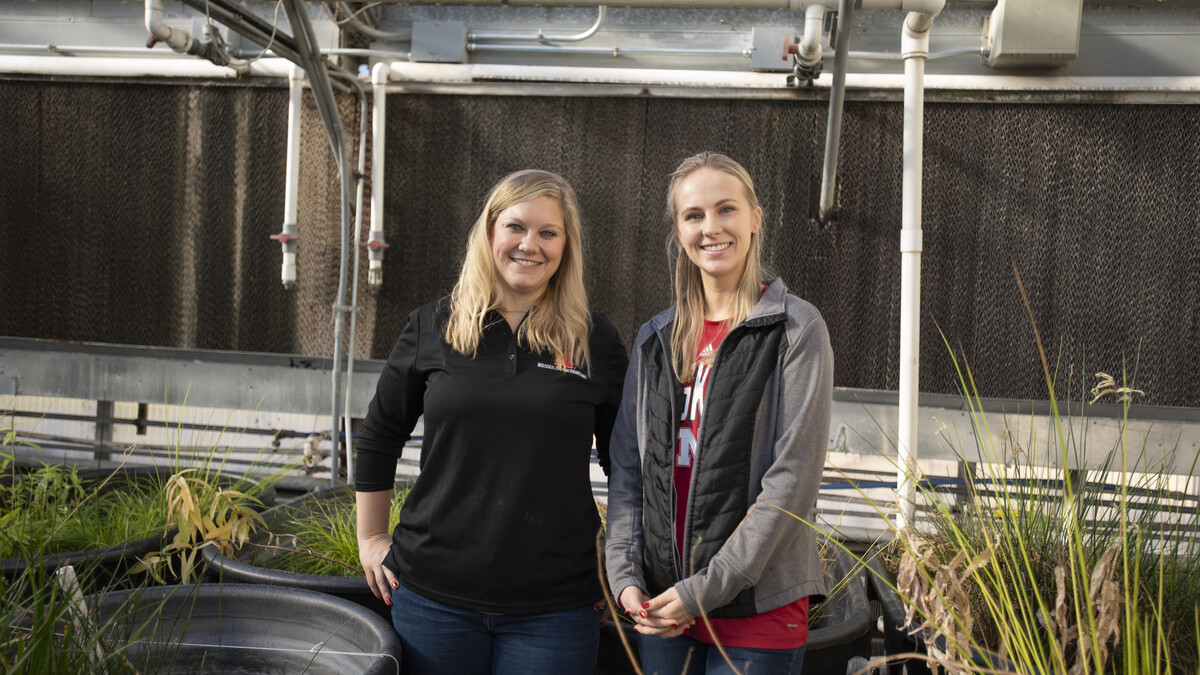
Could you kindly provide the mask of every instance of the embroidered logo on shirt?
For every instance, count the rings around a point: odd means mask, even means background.
[[[576,369],[569,367],[562,367],[547,363],[537,362],[538,367],[548,369],[560,371],[573,374],[586,380],[590,378],[582,372]]]
[[[703,348],[697,356],[697,360],[702,360],[707,358],[714,352],[713,348],[711,343]]]

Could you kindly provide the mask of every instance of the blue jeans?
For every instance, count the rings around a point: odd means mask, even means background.
[[[429,599],[402,586],[392,592],[392,620],[402,642],[403,654],[402,672],[412,675],[489,675],[589,675],[595,667],[599,641],[599,616],[590,603],[582,608],[531,615],[509,615],[489,614],[447,606]]]
[[[715,646],[702,642],[685,635],[666,639],[638,634],[637,639],[642,668],[647,675],[731,675],[736,672],[742,675],[788,675],[793,672],[800,672],[806,647],[782,650],[732,647],[723,647],[737,670],[731,670],[730,665]]]

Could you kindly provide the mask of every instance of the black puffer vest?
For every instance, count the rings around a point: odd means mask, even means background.
[[[750,455],[759,409],[768,380],[778,364],[785,341],[786,316],[779,314],[752,318],[730,331],[720,346],[708,382],[701,429],[701,449],[692,468],[691,496],[686,518],[683,557],[678,560],[675,544],[673,471],[677,437],[684,404],[683,387],[674,374],[661,333],[659,340],[648,340],[643,344],[647,384],[648,443],[643,458],[645,547],[643,564],[648,590],[653,597],[708,564],[747,514],[750,476]],[[753,587],[739,593],[729,605],[706,612],[714,618],[737,618],[755,615]]]

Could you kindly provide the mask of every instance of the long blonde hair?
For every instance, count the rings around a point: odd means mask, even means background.
[[[669,255],[675,258],[675,291],[676,311],[671,338],[672,364],[677,378],[684,383],[692,382],[695,351],[703,332],[706,300],[700,271],[683,250],[679,239],[675,195],[679,183],[694,172],[703,168],[713,169],[733,176],[740,182],[752,210],[760,207],[751,177],[741,164],[725,155],[713,152],[703,152],[684,160],[671,176],[667,197],[666,220],[668,224],[667,246]],[[762,227],[751,235],[749,250],[730,317],[725,321],[728,327],[736,326],[746,319],[758,301],[766,275],[762,261]]]
[[[565,239],[562,259],[544,294],[519,326],[517,336],[520,343],[533,351],[554,354],[556,365],[587,369],[590,363],[588,343],[591,321],[583,279],[582,264],[580,210],[575,192],[562,177],[546,171],[526,170],[510,174],[498,182],[489,193],[482,212],[470,231],[460,275],[451,294],[451,310],[445,333],[446,342],[458,353],[474,357],[482,338],[487,312],[499,309],[497,274],[491,253],[493,231],[498,215],[511,206],[543,196],[554,199],[562,210]]]

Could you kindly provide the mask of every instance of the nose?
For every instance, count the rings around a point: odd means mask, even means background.
[[[706,214],[702,226],[702,234],[707,237],[715,236],[722,232],[722,228],[720,223],[720,219],[713,214]]]
[[[517,249],[522,252],[533,252],[536,248],[536,233],[532,230],[528,230],[525,235],[521,239]]]

